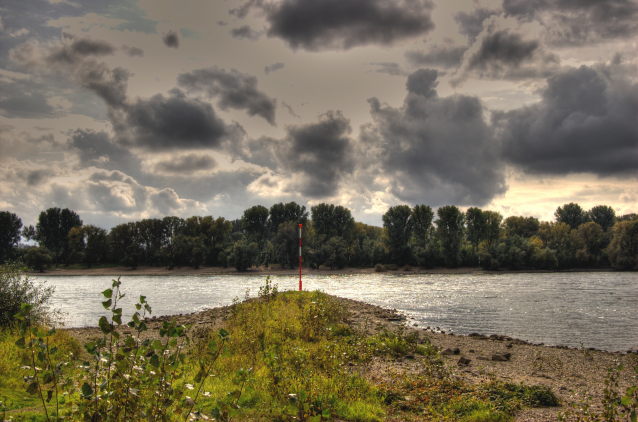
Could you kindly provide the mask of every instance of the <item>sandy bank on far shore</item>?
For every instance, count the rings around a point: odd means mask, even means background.
[[[48,270],[42,273],[34,272],[29,274],[36,276],[165,276],[175,275],[177,276],[190,275],[246,275],[250,276],[261,275],[265,276],[270,275],[284,276],[289,275],[298,275],[298,269],[265,268],[261,267],[243,272],[239,272],[231,267],[201,267],[197,269],[190,267],[182,267],[170,269],[163,267],[141,266],[135,269],[120,266],[118,267],[83,268],[69,268],[61,267]],[[556,271],[529,270],[523,271],[487,271],[477,267],[445,268],[438,268],[430,269],[406,266],[396,270],[382,272],[389,274],[500,274],[528,272],[537,273],[554,272]],[[356,268],[351,267],[342,269],[317,269],[303,268],[303,274],[335,275],[344,274],[370,274],[375,273],[375,268]],[[596,272],[613,271],[612,269],[572,269],[564,272]]]

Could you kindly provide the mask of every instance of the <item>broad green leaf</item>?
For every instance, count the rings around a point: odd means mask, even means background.
[[[113,290],[109,288],[109,289],[104,290],[102,293],[103,296],[108,299],[112,298]]]

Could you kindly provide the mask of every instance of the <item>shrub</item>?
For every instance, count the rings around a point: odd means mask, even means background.
[[[23,256],[24,262],[28,267],[38,271],[42,272],[52,264],[53,259],[50,253],[47,248],[41,247],[31,247],[26,250]]]
[[[15,321],[14,316],[20,311],[22,303],[30,305],[30,313],[29,318],[35,322],[42,322],[50,316],[50,311],[48,303],[54,291],[53,286],[46,286],[44,282],[39,283],[24,274],[21,267],[16,264],[9,264],[0,266],[0,327],[10,325]]]

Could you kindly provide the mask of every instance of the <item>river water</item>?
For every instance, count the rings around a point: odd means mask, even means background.
[[[638,349],[638,272],[571,272],[565,273],[463,274],[430,274],[394,275],[381,273],[348,275],[304,275],[304,290],[321,290],[332,294],[399,310],[410,318],[410,323],[423,327],[438,327],[443,331],[458,333],[502,334],[537,343],[578,347],[591,347],[611,351]],[[262,275],[173,276],[127,276],[122,279],[122,289],[127,296],[122,303],[125,315],[130,314],[133,302],[140,294],[146,295],[155,315],[167,315],[193,312],[208,308],[231,304],[234,298],[243,299],[246,295],[255,296],[266,277]],[[110,286],[112,276],[46,276],[36,278],[54,286],[53,307],[63,312],[65,327],[95,326],[102,311],[100,292]],[[274,276],[273,281],[282,290],[297,289],[297,276]]]

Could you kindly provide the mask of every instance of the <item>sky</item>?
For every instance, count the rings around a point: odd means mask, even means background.
[[[149,217],[205,215],[239,218],[246,207],[293,200],[306,206],[326,202],[347,206],[358,221],[378,225],[389,205],[406,204],[476,206],[509,215],[533,216],[550,221],[557,206],[576,201],[586,209],[599,204],[611,205],[618,215],[638,211],[638,0],[182,0],[1,0],[0,5],[0,209],[17,213],[26,224],[33,224],[42,209],[65,206],[78,212],[85,223],[108,228],[120,223]]]

